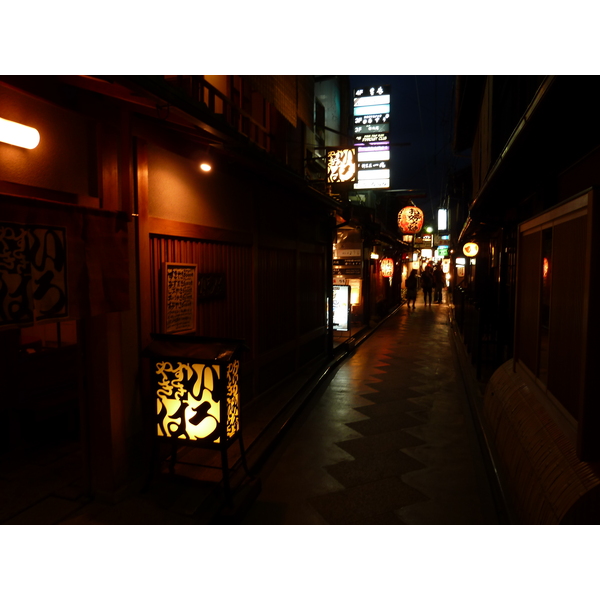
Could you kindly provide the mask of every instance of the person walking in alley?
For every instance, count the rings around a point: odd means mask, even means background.
[[[429,304],[431,307],[432,299],[432,291],[434,283],[433,271],[431,267],[427,266],[422,274],[421,279],[421,284],[423,291],[424,297],[424,301],[425,305]]]
[[[440,304],[442,303],[442,290],[444,286],[444,274],[440,264],[438,263],[435,267],[433,272],[435,291],[434,298],[434,302]]]
[[[418,283],[417,272],[414,268],[405,282],[405,286],[407,291],[407,304],[409,308],[412,301],[412,308],[415,309],[415,305],[417,296],[417,289]]]

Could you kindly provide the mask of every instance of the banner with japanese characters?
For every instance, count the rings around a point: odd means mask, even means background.
[[[40,225],[27,225],[15,223],[0,222],[0,327],[13,325],[30,326],[36,322],[62,319],[68,317],[66,232],[65,228]]]

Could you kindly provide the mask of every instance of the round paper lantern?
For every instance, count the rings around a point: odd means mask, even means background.
[[[424,218],[423,212],[417,207],[411,205],[403,208],[398,214],[398,225],[402,232],[406,234],[415,234],[419,232],[423,226]]]
[[[477,244],[473,242],[468,242],[470,243],[466,243],[463,247],[463,252],[465,256],[469,257],[473,257],[477,255],[479,248]]]
[[[394,270],[394,261],[390,258],[386,258],[381,261],[381,273],[383,277],[392,277]]]

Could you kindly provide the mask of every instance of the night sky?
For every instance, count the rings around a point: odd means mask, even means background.
[[[392,169],[391,178],[391,189],[420,189],[428,196],[423,199],[414,199],[415,204],[424,210],[427,221],[437,219],[437,209],[441,204],[444,197],[448,170],[455,166],[464,166],[468,161],[453,156],[451,145],[454,110],[454,77],[449,75],[350,75],[351,89],[391,84],[391,104],[390,127]],[[404,146],[396,146],[392,144],[408,144]]]

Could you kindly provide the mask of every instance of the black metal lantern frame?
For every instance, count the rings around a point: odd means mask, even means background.
[[[161,334],[152,336],[153,340],[144,353],[150,360],[152,385],[151,389],[156,401],[156,433],[158,442],[168,442],[172,444],[170,472],[174,473],[178,449],[182,446],[192,446],[220,451],[224,487],[230,495],[229,470],[227,451],[233,442],[239,440],[242,463],[248,473],[240,421],[240,362],[243,346],[242,341],[175,335]]]

